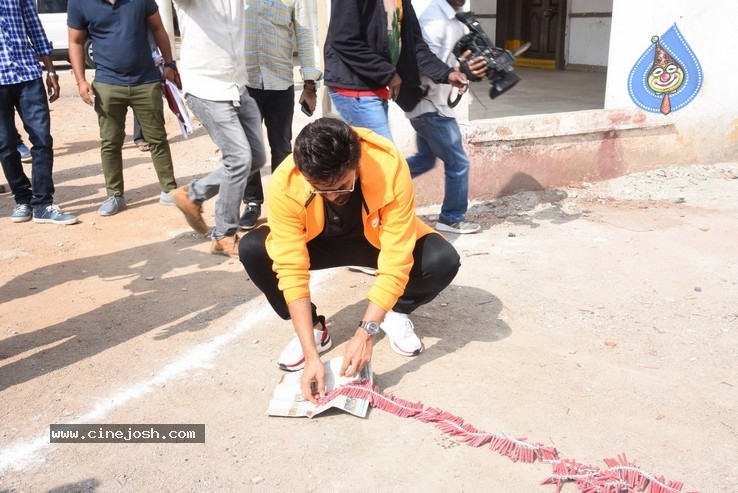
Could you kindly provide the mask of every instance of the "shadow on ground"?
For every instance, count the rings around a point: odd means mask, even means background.
[[[86,279],[96,277],[111,282],[116,290],[121,290],[120,281],[126,280],[122,288],[129,295],[114,301],[100,304],[94,309],[32,332],[15,334],[0,340],[0,360],[16,357],[30,351],[34,353],[4,365],[0,375],[0,391],[75,363],[151,331],[158,331],[153,340],[164,340],[180,332],[204,330],[213,321],[227,314],[259,293],[242,273],[240,289],[234,289],[234,273],[212,268],[222,264],[223,258],[189,248],[202,242],[202,237],[189,234],[167,241],[144,245],[107,254],[60,262],[27,272],[0,286],[0,298],[6,302],[30,296],[49,302],[47,290],[63,285],[69,285],[69,296],[53,303],[73,303],[79,297],[95,298],[96,293],[85,291],[75,292]],[[179,299],[182,303],[159,303],[160,299]],[[180,270],[197,266],[195,272],[182,274]],[[132,264],[130,259],[140,259]]]
[[[387,372],[383,373],[381,368],[374,366],[375,382],[381,389],[396,386],[406,374],[417,371],[423,366],[458,350],[473,342],[497,342],[511,335],[511,328],[499,318],[503,306],[500,300],[489,292],[475,287],[452,285],[430,303],[419,308],[411,315],[417,334],[423,339],[437,339],[419,357],[403,358],[403,364]],[[338,327],[353,327],[363,317],[367,301],[363,300],[343,308],[329,318]],[[353,331],[331,332],[335,345],[343,343],[353,335]],[[386,335],[381,331],[375,342],[375,347],[385,343]]]

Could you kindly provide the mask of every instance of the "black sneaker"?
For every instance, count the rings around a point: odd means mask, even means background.
[[[249,230],[253,229],[256,225],[259,218],[261,214],[261,205],[253,202],[249,202],[246,208],[239,221],[239,227],[243,230]]]

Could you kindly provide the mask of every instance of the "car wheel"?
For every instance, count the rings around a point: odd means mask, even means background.
[[[95,68],[93,57],[93,48],[91,39],[86,39],[84,43],[84,57],[87,68]]]

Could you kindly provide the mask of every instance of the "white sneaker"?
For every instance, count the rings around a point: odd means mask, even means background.
[[[296,335],[284,349],[277,360],[277,366],[284,371],[297,371],[303,368],[305,359],[303,351],[298,337]],[[325,325],[325,317],[321,315],[318,323],[314,328],[314,338],[319,353],[323,353],[332,347],[332,341]]]
[[[386,333],[389,339],[392,350],[401,355],[406,356],[415,356],[421,353],[424,348],[423,344],[414,331],[414,326],[407,314],[390,311],[385,316],[384,321],[380,324],[380,328]]]

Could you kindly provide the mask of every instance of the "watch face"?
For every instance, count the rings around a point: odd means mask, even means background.
[[[370,335],[375,335],[379,332],[379,328],[380,328],[378,323],[371,321],[369,322],[363,322],[361,323],[361,327],[365,329]]]

